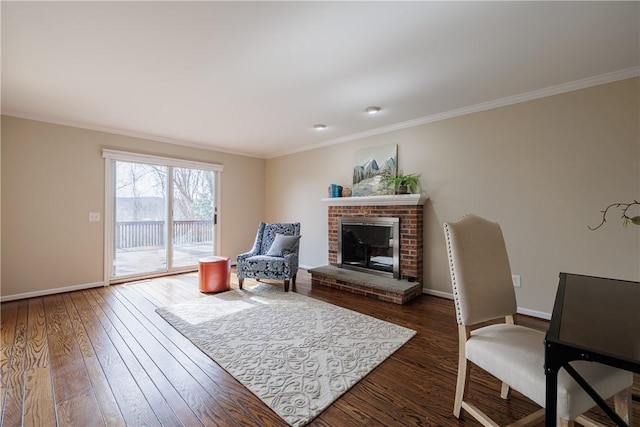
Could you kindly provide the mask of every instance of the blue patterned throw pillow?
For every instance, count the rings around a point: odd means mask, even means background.
[[[297,243],[301,236],[302,235],[289,236],[281,234],[276,234],[275,238],[271,246],[266,254],[268,256],[276,256],[281,257],[288,253],[293,252]]]

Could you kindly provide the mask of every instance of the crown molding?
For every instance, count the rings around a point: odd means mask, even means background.
[[[400,130],[456,117],[560,94],[640,76],[640,66],[637,66],[557,85],[542,89],[456,109],[445,112],[423,117],[341,137],[302,147],[275,152],[267,155],[257,155],[253,153],[231,150],[221,147],[137,132],[47,117],[7,110],[2,110],[1,114],[3,115],[90,130],[136,138],[190,147],[229,154],[262,159],[269,159],[312,150]]]
[[[515,104],[578,90],[640,76],[640,66],[637,66],[557,85],[542,89],[460,108],[395,124],[337,138],[295,149],[282,151],[266,156],[267,159],[288,155],[352,141],[387,133],[456,117]]]
[[[230,150],[226,148],[188,141],[179,140],[171,138],[155,135],[96,125],[53,118],[7,110],[2,110],[1,115],[37,121],[82,129],[107,133],[146,140],[184,146],[218,152],[248,157],[265,159],[266,157],[250,153]]]

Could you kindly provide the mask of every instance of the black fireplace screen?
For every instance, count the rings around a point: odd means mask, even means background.
[[[399,278],[399,218],[344,218],[339,218],[338,225],[338,266],[358,270]]]

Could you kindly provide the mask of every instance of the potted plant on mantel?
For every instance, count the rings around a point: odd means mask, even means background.
[[[387,188],[393,187],[397,195],[398,194],[408,194],[415,193],[421,187],[420,178],[421,174],[410,174],[404,175],[401,170],[395,177],[391,177],[387,179],[385,184]]]

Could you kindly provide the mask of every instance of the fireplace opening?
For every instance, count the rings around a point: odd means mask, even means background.
[[[399,280],[400,276],[399,247],[399,218],[373,217],[340,217],[338,221],[338,246],[337,261],[338,267],[369,272],[370,273],[393,277]]]

